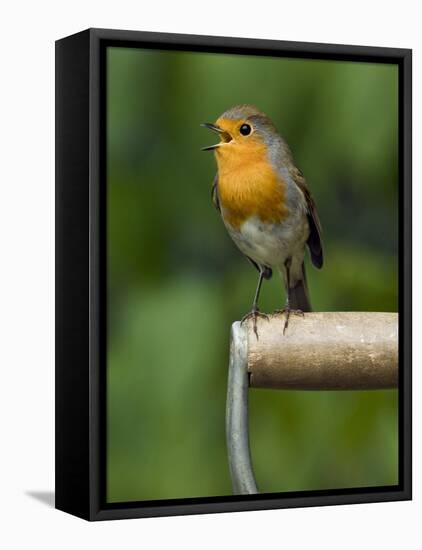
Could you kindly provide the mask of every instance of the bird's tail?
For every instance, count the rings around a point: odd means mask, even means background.
[[[308,312],[312,311],[306,277],[305,266],[306,265],[302,264],[302,279],[297,282],[295,286],[288,289],[289,307],[294,310],[300,310],[304,312]]]

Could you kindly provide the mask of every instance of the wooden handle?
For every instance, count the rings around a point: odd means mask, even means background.
[[[247,358],[250,386],[257,388],[270,388],[304,390],[363,390],[396,388],[398,383],[398,313],[340,312],[305,313],[303,317],[297,314],[291,314],[286,332],[283,334],[285,314],[270,316],[269,320],[259,318],[257,322],[258,340],[253,330],[252,322],[248,320],[248,347]]]

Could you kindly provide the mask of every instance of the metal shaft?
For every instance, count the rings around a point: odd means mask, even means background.
[[[229,464],[233,488],[233,494],[251,494],[258,493],[252,466],[249,442],[248,411],[248,391],[249,383],[247,367],[247,350],[248,346],[246,325],[242,326],[239,321],[232,325],[231,340],[231,348],[228,381],[226,419],[226,433]]]

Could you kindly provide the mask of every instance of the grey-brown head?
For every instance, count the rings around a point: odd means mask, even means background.
[[[235,106],[227,110],[219,117],[215,123],[206,123],[202,126],[209,128],[219,134],[220,142],[216,144],[203,148],[203,150],[215,150],[220,157],[224,150],[225,155],[230,154],[229,149],[240,154],[246,154],[252,151],[254,146],[265,145],[269,157],[276,165],[291,161],[291,154],[288,146],[278,133],[277,129],[269,117],[255,106],[247,104]]]
[[[221,141],[224,143],[235,142],[243,143],[252,139],[259,139],[265,143],[277,136],[277,130],[268,116],[253,105],[244,104],[235,106],[225,111],[217,120],[215,124],[209,123],[204,123],[203,126],[215,131],[220,134]],[[204,148],[206,150],[216,148],[218,145]]]

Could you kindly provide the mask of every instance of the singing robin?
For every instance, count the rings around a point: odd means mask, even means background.
[[[320,223],[315,204],[302,173],[295,165],[290,149],[268,116],[251,105],[238,105],[224,112],[214,124],[206,123],[201,125],[218,133],[221,142],[204,148],[215,152],[217,171],[212,188],[212,201],[218,210],[231,237],[241,251],[260,272],[252,309],[241,321],[252,318],[254,331],[258,338],[257,318],[267,316],[259,311],[258,300],[263,279],[270,279],[274,269],[279,270],[284,281],[287,299],[285,308],[276,311],[286,313],[284,332],[287,328],[290,313],[295,312],[301,313],[311,311],[311,307],[306,279],[304,259],[307,244],[313,265],[320,269],[323,264],[323,253]]]

